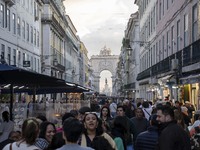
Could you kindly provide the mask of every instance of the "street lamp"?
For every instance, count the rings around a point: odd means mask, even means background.
[[[80,77],[81,74],[75,74],[75,70],[72,70],[72,75],[74,84],[76,82],[76,83],[80,84],[81,75]],[[78,76],[79,76],[78,80],[76,81],[75,80],[77,75]]]
[[[65,80],[68,81],[73,82],[74,80],[75,70],[74,69],[76,68],[72,67],[69,67],[71,68],[66,68],[65,71]],[[72,70],[71,72],[69,71]]]
[[[132,50],[132,48],[131,47],[127,47],[126,49],[128,52],[128,56],[131,56]]]

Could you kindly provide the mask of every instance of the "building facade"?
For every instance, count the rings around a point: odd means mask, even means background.
[[[83,75],[82,73],[83,85],[85,87],[91,88],[89,86],[89,64],[88,51],[83,42],[81,42],[81,48],[80,49],[83,57],[83,61],[82,65],[83,64],[82,69]]]
[[[149,1],[139,0],[135,0],[135,4],[139,5],[140,31],[140,41],[144,41],[148,46],[143,45],[140,49],[140,72],[137,77],[140,87],[140,97],[152,100],[161,99],[179,100],[183,102],[185,101],[189,101],[199,108],[199,69],[199,41],[199,0],[185,0],[173,1],[153,0]]]
[[[65,59],[66,57],[66,80],[72,82],[79,83],[80,75],[81,74],[80,71],[81,67],[79,66],[81,63],[83,59],[81,58],[80,51],[81,45],[79,37],[75,34],[77,34],[77,31],[73,23],[68,15],[66,15],[68,22],[68,24],[66,36],[67,37],[66,46]]]
[[[94,88],[96,92],[100,92],[100,73],[105,70],[107,70],[111,72],[112,76],[111,75],[112,80],[112,84],[114,83],[116,76],[115,77],[115,72],[119,58],[119,56],[117,55],[112,55],[111,50],[111,49],[104,46],[100,51],[99,55],[92,55],[90,60],[93,76],[93,82]],[[112,86],[113,88],[113,85]]]
[[[0,63],[6,63],[9,65],[13,65],[20,68],[66,80],[68,82],[76,83],[76,84],[84,86],[85,78],[85,72],[84,68],[85,64],[84,58],[87,53],[84,54],[80,51],[81,47],[81,43],[80,39],[77,35],[77,31],[68,15],[66,15],[65,8],[62,0],[0,0]],[[57,94],[56,98],[60,98],[64,95],[61,94]],[[49,98],[55,97],[52,93]]]
[[[137,80],[136,82],[137,75],[139,72],[139,50],[140,46],[139,31],[139,15],[137,11],[136,13],[132,14],[131,15],[128,23],[127,26],[122,44],[121,57],[121,61],[119,65],[121,65],[121,70],[117,70],[118,72],[121,71],[122,81],[120,82],[124,84],[122,86],[121,84],[121,88],[123,89],[123,91],[122,95],[127,98],[130,98],[135,99],[139,98],[139,86]],[[119,76],[118,79],[120,78]]]
[[[43,5],[42,1],[31,1],[9,0],[11,1],[0,0],[0,46],[1,62],[16,66],[25,69],[40,73],[41,72],[40,68],[41,44],[41,10]]]
[[[65,11],[64,6],[61,1],[57,1],[45,0],[43,6],[42,17],[41,22],[42,20],[42,39],[41,58],[41,62],[42,66],[41,67],[42,73],[59,78],[63,79],[65,74],[65,57],[64,53],[65,49],[64,45],[65,41],[65,36],[67,25],[65,22],[67,22],[65,16]]]

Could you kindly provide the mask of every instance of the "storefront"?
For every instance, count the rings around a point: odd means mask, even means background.
[[[188,101],[192,103],[195,107],[197,109],[199,109],[200,107],[200,87],[199,89],[200,85],[200,75],[193,75],[183,78],[180,79],[181,87],[182,87],[180,93],[183,99],[183,101]]]

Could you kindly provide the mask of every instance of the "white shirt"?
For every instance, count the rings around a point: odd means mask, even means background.
[[[113,102],[112,102],[109,107],[110,108],[110,112],[116,112],[117,108],[117,104]]]
[[[0,142],[4,141],[4,140],[8,139],[8,137],[10,133],[10,132],[14,130],[14,122],[10,120],[8,121],[10,122],[5,122],[5,121],[1,123],[0,128],[0,132],[2,132],[2,134],[0,136]]]
[[[41,150],[39,148],[33,145],[28,145],[25,143],[24,142],[19,144],[15,142],[12,144],[12,150]],[[3,149],[4,150],[10,150],[10,143],[6,145]]]
[[[146,119],[149,120],[150,117],[153,109],[152,108],[150,105],[149,108],[142,108],[143,111]]]

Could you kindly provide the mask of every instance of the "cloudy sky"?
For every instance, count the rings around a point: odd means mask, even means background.
[[[112,50],[112,54],[119,54],[122,41],[124,35],[124,31],[126,27],[129,18],[131,14],[137,11],[137,7],[134,3],[134,0],[65,0],[66,13],[69,15],[77,30],[78,34],[88,50],[89,54],[89,58],[90,56],[99,54],[100,51],[105,45]]]
[[[138,8],[134,3],[135,0],[65,0],[64,3],[66,8],[66,12],[70,17],[73,23],[77,30],[79,36],[81,40],[85,45],[88,50],[88,54],[89,58],[93,55],[98,55],[101,49],[105,46],[111,49],[113,55],[120,55],[120,49],[122,45],[122,40],[124,36],[124,31],[128,22],[129,18],[131,14],[136,12]],[[103,71],[100,76],[101,76],[100,81],[100,89],[102,90],[105,84],[105,80],[107,77],[109,86],[110,88],[112,84],[111,77],[111,73],[108,71]]]

